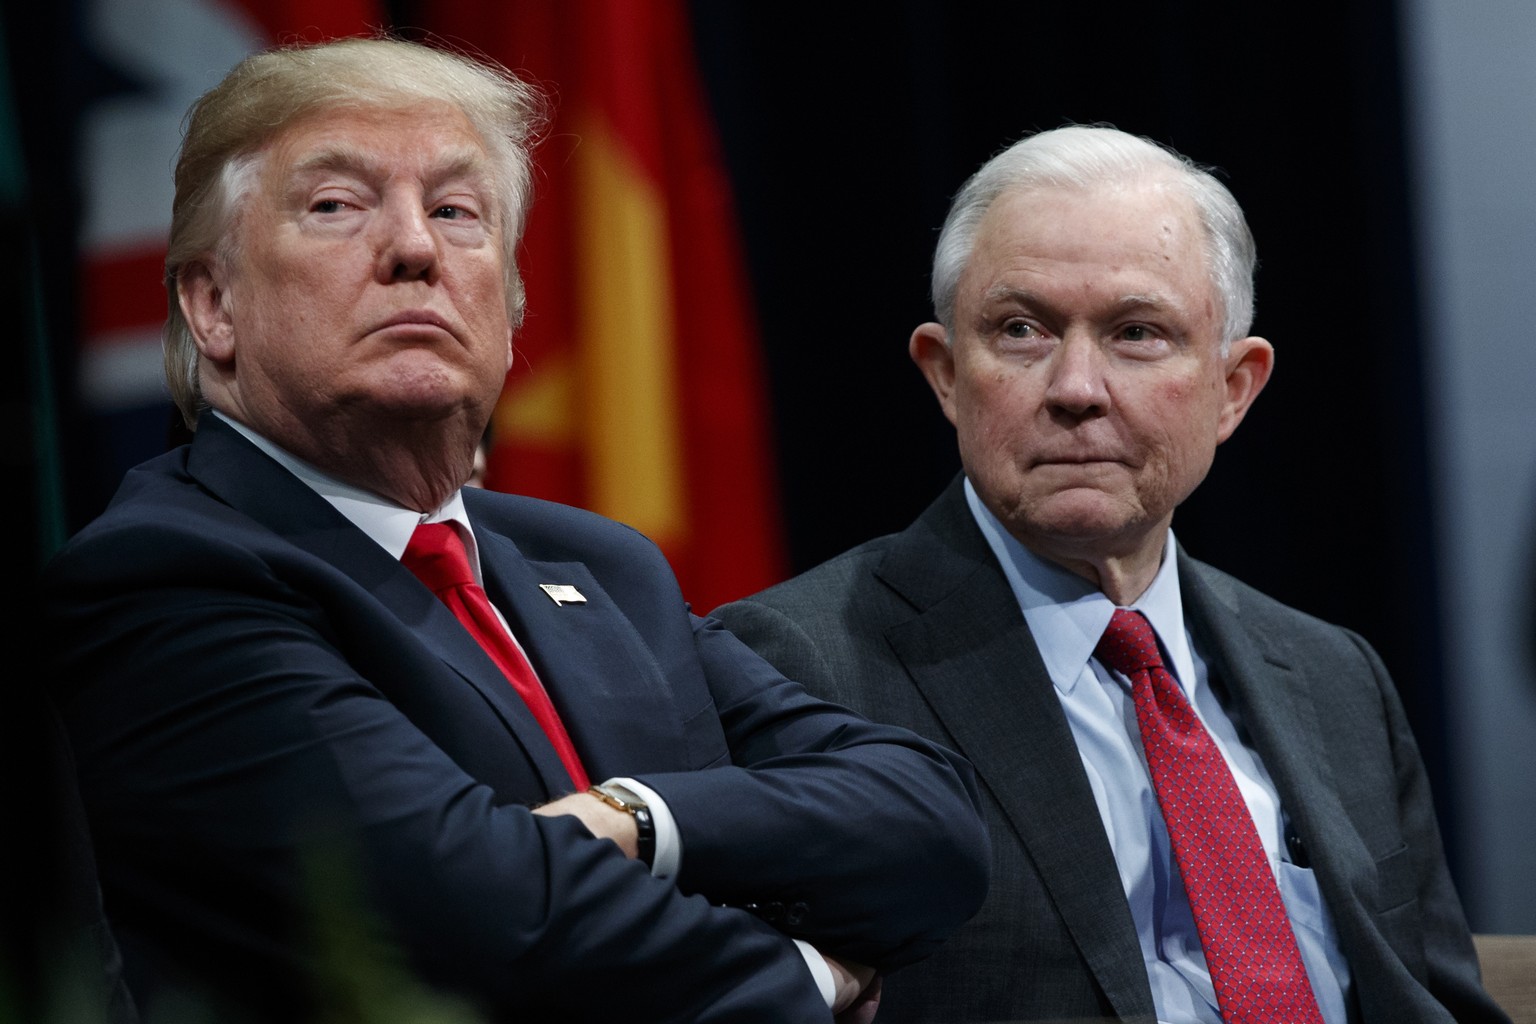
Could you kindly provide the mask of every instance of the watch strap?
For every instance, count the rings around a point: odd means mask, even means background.
[[[654,820],[646,802],[626,789],[609,783],[590,786],[588,792],[610,806],[630,814],[635,823],[637,832],[637,857],[649,868],[654,866],[656,843],[656,830]]]

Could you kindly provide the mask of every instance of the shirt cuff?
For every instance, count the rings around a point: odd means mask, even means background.
[[[606,781],[603,785],[613,785],[626,791],[646,804],[650,811],[655,832],[655,848],[651,872],[654,877],[665,879],[675,878],[680,868],[682,849],[681,839],[675,820],[662,797],[652,789],[630,778],[615,778]]]
[[[810,944],[801,940],[793,940],[803,956],[829,1010],[835,1005],[836,993],[836,984],[830,968],[819,952]]]

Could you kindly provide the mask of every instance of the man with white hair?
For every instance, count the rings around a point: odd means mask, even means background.
[[[524,295],[514,256],[527,204],[537,96],[514,76],[454,54],[378,38],[278,50],[249,57],[193,108],[179,163],[168,264],[167,374],[194,441],[131,472],[107,513],[76,537],[47,571],[48,662],[98,852],[106,912],[122,945],[129,987],[150,1020],[401,1019],[393,965],[465,999],[488,1021],[816,1021],[850,1006],[867,1018],[870,975],[920,959],[978,906],[985,888],[986,843],[969,766],[932,743],[812,698],[716,625],[691,616],[659,551],[632,530],[576,509],[463,487],[510,362]]]
[[[1175,509],[1196,487],[1271,376],[1273,348],[1250,334],[1255,248],[1238,203],[1214,177],[1173,152],[1110,128],[1072,126],[1028,137],[989,161],[957,193],[937,245],[932,282],[938,321],[917,327],[908,348],[957,431],[963,473],[907,531],[869,542],[793,580],[716,612],[742,638],[820,695],[922,733],[967,755],[981,776],[993,846],[993,885],[983,911],[934,958],[886,983],[881,1020],[939,1022],[1092,1019],[1249,1022],[1496,1020],[1446,867],[1422,764],[1391,682],[1374,652],[1357,636],[1283,606],[1183,553],[1170,532]]]

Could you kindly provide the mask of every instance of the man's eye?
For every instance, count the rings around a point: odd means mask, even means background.
[[[1122,331],[1122,335],[1125,340],[1132,341],[1143,341],[1150,340],[1153,336],[1151,329],[1143,325],[1132,325],[1125,327]]]
[[[321,214],[330,214],[337,213],[345,209],[346,204],[340,200],[334,199],[323,199],[315,202],[312,207],[313,212]]]
[[[434,210],[432,216],[439,219],[454,220],[466,219],[470,216],[470,212],[462,207],[453,205],[444,205]]]
[[[1010,320],[1003,326],[1004,333],[1010,338],[1025,338],[1033,336],[1037,333],[1029,323],[1017,320]]]

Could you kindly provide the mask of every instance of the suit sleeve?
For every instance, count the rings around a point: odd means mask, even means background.
[[[841,707],[814,698],[713,620],[698,620],[695,639],[734,764],[708,771],[645,776],[641,780],[661,793],[678,822],[684,850],[679,886],[729,904],[750,906],[791,933],[826,950],[888,970],[922,958],[977,911],[986,892],[989,854],[973,773],[960,757],[903,729],[875,724]]]
[[[1477,958],[1459,900],[1448,871],[1427,777],[1400,698],[1377,654],[1361,638],[1351,633],[1350,637],[1370,665],[1381,698],[1388,727],[1397,784],[1400,824],[1417,896],[1422,947],[1422,960],[1411,951],[1404,962],[1421,964],[1429,991],[1458,1021],[1507,1024],[1508,1018],[1482,988]]]
[[[112,914],[142,950],[277,1008],[303,995],[285,988],[296,948],[309,951],[309,967],[328,960],[310,941],[337,912],[366,907],[426,979],[469,995],[499,1019],[514,1011],[526,1019],[665,1021],[815,1021],[828,1015],[799,953],[779,930],[743,910],[718,906],[657,879],[569,818],[543,818],[503,799],[446,755],[336,644],[339,622],[306,591],[239,546],[182,534],[172,538],[139,535],[78,547],[50,572],[56,690],[75,742]],[[375,661],[389,660],[395,638],[380,634]],[[707,861],[713,837],[700,837],[698,860]],[[748,738],[759,723],[746,716],[738,731]]]

